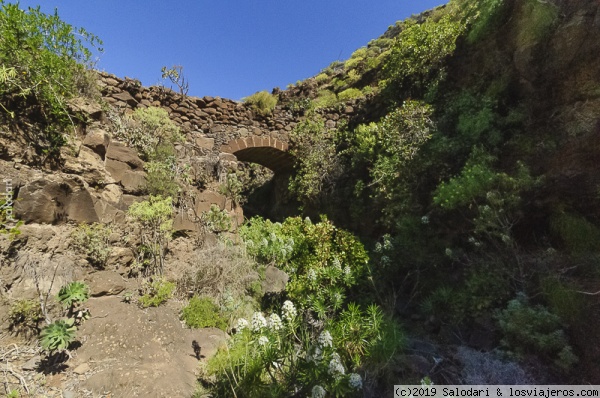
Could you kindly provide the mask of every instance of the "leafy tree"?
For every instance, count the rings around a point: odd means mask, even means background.
[[[46,150],[55,150],[64,143],[64,137],[60,131],[73,123],[72,116],[67,107],[67,100],[79,93],[78,83],[86,73],[85,66],[91,61],[92,53],[86,44],[95,47],[102,44],[99,39],[82,28],[78,29],[60,20],[56,9],[53,15],[44,14],[37,8],[20,9],[18,3],[13,4],[0,0],[0,82],[0,97],[3,111],[14,118],[16,109],[25,109],[49,127],[41,130],[39,137],[32,138],[33,143]]]

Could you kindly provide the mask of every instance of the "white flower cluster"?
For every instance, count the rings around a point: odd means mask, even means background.
[[[262,329],[267,327],[267,322],[262,313],[260,312],[255,312],[253,315],[251,322],[251,330],[254,332],[260,332]]]
[[[357,390],[362,389],[362,385],[363,385],[361,376],[360,375],[355,373],[350,373],[349,376],[348,382],[350,387]]]
[[[334,257],[333,262],[333,268],[334,266],[337,270],[342,271],[341,262],[338,257]]]
[[[345,370],[343,365],[340,360],[339,357],[333,356],[333,357],[330,362],[328,368],[328,373],[333,376],[333,377],[338,378],[344,375],[345,374]]]
[[[258,340],[258,343],[260,346],[264,346],[268,344],[269,342],[268,338],[265,336],[260,336]]]
[[[297,313],[297,311],[294,305],[291,301],[287,300],[283,303],[282,310],[282,316],[285,321],[291,321],[296,317]]]
[[[326,331],[321,332],[317,340],[318,345],[322,348],[327,347],[332,347],[333,345],[333,341],[330,332],[325,330]]]
[[[315,281],[317,278],[317,277],[316,273],[314,269],[310,269],[307,274],[307,278],[311,281]]]
[[[312,354],[309,353],[307,357],[307,361],[315,363],[315,364],[321,361],[323,357],[322,349],[317,346],[316,345],[313,349]]]
[[[345,266],[343,270],[345,276],[350,276],[351,272],[351,268],[349,266]]]
[[[429,224],[429,217],[427,216],[423,216],[421,219],[421,223],[424,224]]]
[[[242,318],[239,318],[235,326],[236,333],[240,333],[245,329],[248,327],[248,322],[246,319]]]
[[[325,396],[326,392],[324,388],[318,385],[315,385],[312,390],[311,398],[324,398]]]
[[[282,330],[283,326],[281,319],[277,314],[274,313],[270,315],[268,323],[269,323],[269,328],[275,331]]]

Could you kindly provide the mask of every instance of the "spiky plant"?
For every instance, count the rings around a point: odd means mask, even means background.
[[[62,320],[58,320],[51,324],[43,328],[40,334],[40,343],[43,348],[51,352],[58,350],[65,350],[75,338],[75,333],[77,329],[73,324],[73,319],[69,319],[66,321]]]

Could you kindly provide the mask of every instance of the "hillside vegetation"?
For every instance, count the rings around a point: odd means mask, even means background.
[[[278,175],[261,189],[276,188],[271,197],[288,213],[266,214],[237,222],[243,204],[263,200],[260,186],[269,174],[255,165],[243,164],[220,152],[224,137],[195,137],[186,126],[175,123],[159,100],[126,112],[105,100],[88,61],[98,38],[38,11],[0,2],[0,154],[2,170],[19,176],[18,190],[2,200],[1,308],[6,309],[7,333],[45,358],[37,369],[42,373],[66,372],[74,349],[84,358],[94,358],[94,313],[82,305],[120,293],[122,307],[106,307],[107,313],[131,313],[131,303],[138,303],[140,314],[173,315],[192,330],[208,328],[223,337],[220,347],[194,339],[181,363],[196,357],[197,397],[384,397],[395,384],[517,384],[600,383],[598,338],[600,283],[600,179],[598,175],[600,110],[599,7],[594,0],[577,2],[526,0],[451,0],[448,4],[391,26],[384,35],[355,51],[348,60],[334,62],[316,76],[272,93],[258,92],[238,107],[267,125],[278,111],[296,119],[289,135],[289,152],[296,157],[293,173]],[[88,192],[96,195],[91,208],[106,207],[116,216],[110,221],[75,223],[84,211],[45,217],[26,205],[34,199],[65,203]],[[39,195],[28,179],[38,172],[56,184]],[[27,394],[28,387],[13,372],[14,380],[5,383],[6,395]],[[82,391],[94,388],[90,371],[78,373]],[[22,201],[17,213],[30,221],[25,225],[13,218],[13,200]],[[189,107],[186,96],[175,97],[162,88],[157,91]],[[127,330],[135,320],[119,319],[121,330]],[[101,279],[124,280],[107,289]],[[219,103],[211,113],[224,112],[228,105]],[[190,164],[190,153],[204,164]]]

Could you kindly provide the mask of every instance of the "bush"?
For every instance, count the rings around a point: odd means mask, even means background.
[[[217,204],[211,204],[210,210],[202,213],[202,220],[209,230],[215,233],[226,232],[230,230],[232,226],[232,222],[231,218],[226,210],[221,210]]]
[[[143,294],[138,301],[143,308],[152,307],[156,307],[167,301],[172,295],[176,288],[175,284],[162,278],[158,278],[148,283],[142,288]]]
[[[277,97],[271,94],[266,91],[261,91],[243,99],[245,103],[249,104],[257,112],[263,116],[267,116],[273,113],[278,101]]]
[[[179,127],[170,119],[166,110],[156,107],[148,107],[146,108],[137,108],[131,116],[120,116],[113,114],[109,116],[113,122],[112,131],[114,137],[124,142],[128,145],[138,150],[143,160],[156,160],[154,156],[158,146],[172,144],[182,140]]]
[[[209,298],[205,297],[201,298],[194,296],[189,302],[187,306],[183,308],[181,317],[185,322],[188,327],[195,328],[199,328],[216,327],[222,330],[226,330],[227,326],[227,322],[222,318],[219,312],[219,307]]]
[[[363,97],[363,93],[359,89],[355,88],[348,88],[338,94],[338,100],[341,101],[346,101],[358,98]]]
[[[86,224],[81,224],[72,232],[71,237],[72,240],[77,249],[86,253],[88,259],[93,265],[103,268],[111,252],[111,248],[109,242],[109,237],[112,232],[111,228],[106,225],[98,223],[94,223],[90,225]]]
[[[286,289],[289,298],[297,302],[301,309],[313,311],[322,319],[326,318],[339,311],[345,303],[351,288],[356,285],[365,272],[368,259],[367,253],[361,243],[350,233],[337,228],[327,220],[314,224],[308,219],[302,220],[296,217],[287,219],[283,224],[269,222],[255,217],[239,231],[246,244],[248,252],[259,260],[268,263],[272,262],[291,276]]]
[[[38,323],[44,319],[39,303],[35,300],[23,299],[17,301],[11,305],[9,312],[9,318],[8,318],[10,330],[16,331],[18,333],[22,331],[26,333],[29,332],[33,332],[37,331]]]
[[[33,144],[46,151],[55,151],[66,141],[61,131],[73,123],[67,105],[67,100],[79,94],[77,83],[85,72],[84,64],[90,61],[92,54],[86,45],[93,47],[102,43],[99,39],[82,28],[77,29],[59,19],[56,9],[53,15],[47,15],[41,12],[39,7],[26,10],[19,9],[19,3],[11,4],[0,0],[0,65],[2,65],[0,80],[0,110],[15,118],[15,109],[23,109],[48,127],[40,130],[40,135],[32,140]]]
[[[151,196],[148,200],[132,204],[128,210],[128,216],[140,226],[141,242],[138,248],[138,263],[144,267],[147,272],[151,274],[156,273],[162,274],[164,266],[165,249],[172,236],[172,201],[171,197],[163,198],[160,196]]]
[[[533,354],[544,358],[553,360],[555,365],[564,370],[570,370],[579,360],[572,351],[562,327],[560,318],[541,305],[533,306],[529,305],[525,296],[520,296],[510,301],[506,309],[498,313],[497,319],[504,336],[501,342],[512,354],[519,358],[527,354]]]

